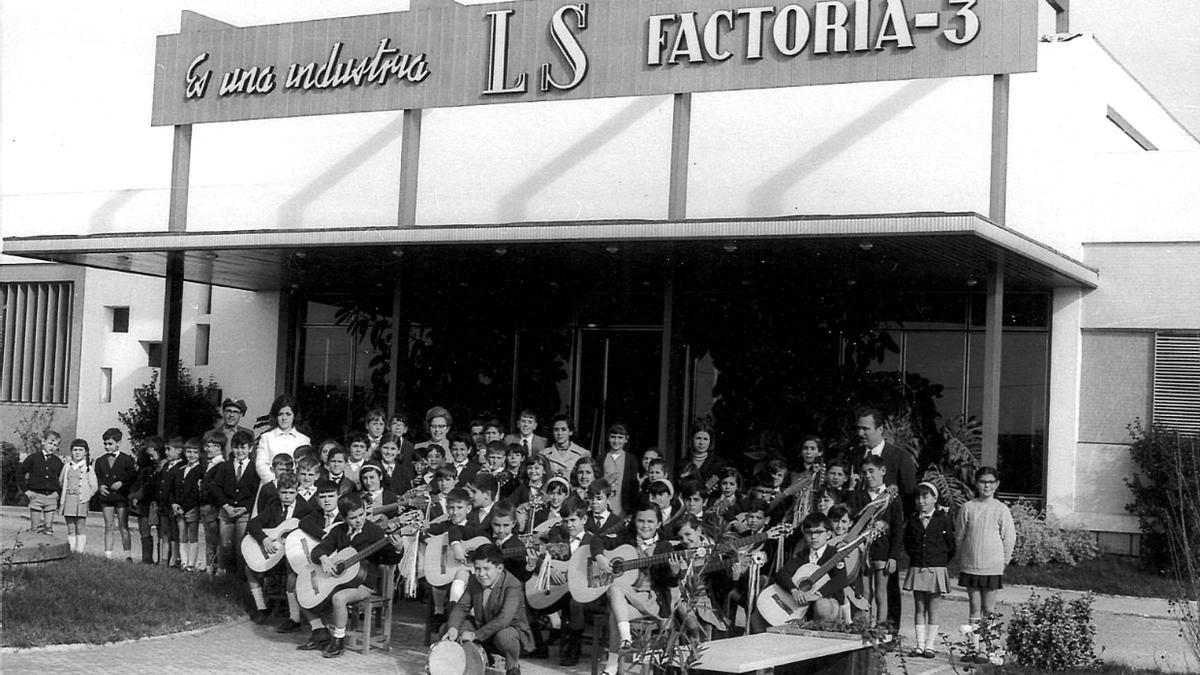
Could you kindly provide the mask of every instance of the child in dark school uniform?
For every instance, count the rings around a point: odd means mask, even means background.
[[[909,518],[904,531],[904,545],[910,561],[902,589],[913,592],[916,645],[909,655],[913,657],[934,658],[933,646],[938,642],[938,627],[936,615],[937,602],[941,595],[949,590],[948,563],[955,555],[956,545],[953,523],[948,514],[937,507],[938,491],[932,483],[923,482],[918,485],[918,512]]]

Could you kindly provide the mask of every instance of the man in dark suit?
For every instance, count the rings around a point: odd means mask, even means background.
[[[526,612],[524,588],[520,581],[505,570],[503,554],[500,548],[491,543],[475,549],[469,557],[473,567],[473,573],[465,595],[454,607],[449,616],[443,640],[476,641],[490,652],[502,654],[505,659],[506,675],[520,675],[520,652],[532,650],[534,643]]]
[[[896,485],[899,491],[903,513],[906,517],[914,512],[917,481],[917,469],[915,460],[910,453],[903,449],[886,442],[883,436],[883,427],[886,418],[880,410],[872,408],[862,408],[857,411],[856,431],[863,451],[858,463],[868,455],[874,455],[881,458],[886,470],[884,474],[885,485]],[[899,628],[901,619],[901,597],[899,581],[899,574],[890,574],[887,582],[888,620],[894,628]]]

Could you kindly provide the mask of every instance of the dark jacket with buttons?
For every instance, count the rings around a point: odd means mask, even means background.
[[[955,536],[953,522],[947,513],[939,508],[934,511],[927,526],[922,525],[919,515],[915,514],[907,521],[904,533],[904,546],[909,559],[909,567],[945,567],[954,556],[956,551]]]

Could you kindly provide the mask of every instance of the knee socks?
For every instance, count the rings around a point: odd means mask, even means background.
[[[916,648],[922,650],[926,647],[927,631],[927,625],[918,623],[915,626]]]
[[[289,610],[289,619],[297,623],[300,623],[300,609],[297,598],[296,593],[290,591],[286,593],[286,597]]]
[[[254,584],[256,585],[251,585],[249,589],[256,608],[258,610],[265,610],[266,608],[265,596],[261,586]]]

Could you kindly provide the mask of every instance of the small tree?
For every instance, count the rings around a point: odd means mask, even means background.
[[[189,370],[180,364],[175,399],[179,408],[178,429],[167,430],[169,434],[177,433],[186,437],[199,435],[214,425],[218,416],[217,409],[219,404],[220,388],[216,381],[211,377],[206,381],[198,377],[193,383]],[[154,369],[149,381],[134,390],[134,406],[117,416],[127,429],[132,443],[137,447],[143,439],[158,434],[159,388],[159,369]]]

